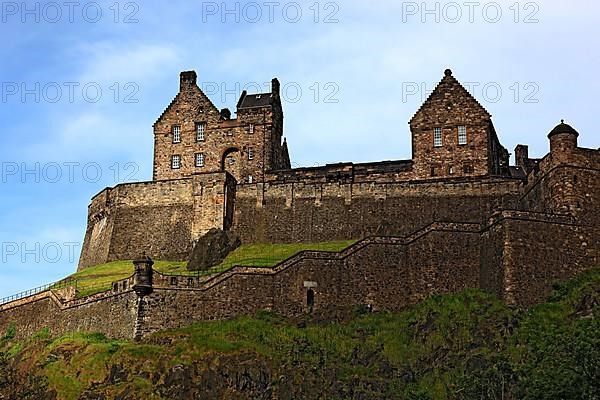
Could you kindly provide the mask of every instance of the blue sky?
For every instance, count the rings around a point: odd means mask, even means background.
[[[3,122],[0,181],[0,297],[62,278],[75,270],[85,229],[87,206],[91,197],[105,187],[124,181],[152,179],[152,125],[177,92],[179,71],[194,69],[215,105],[234,110],[240,90],[262,85],[277,75],[284,89],[285,131],[294,167],[346,161],[357,162],[411,158],[408,121],[449,67],[491,113],[502,143],[511,151],[518,143],[529,144],[531,156],[542,156],[548,151],[547,133],[563,118],[581,132],[580,146],[598,148],[600,142],[597,129],[600,53],[600,3],[591,0],[530,2],[498,1],[469,6],[464,2],[339,1],[275,2],[233,2],[169,1],[117,2],[113,0],[93,2],[2,2],[0,14],[0,82],[0,116]]]

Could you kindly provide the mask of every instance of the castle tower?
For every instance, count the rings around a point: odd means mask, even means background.
[[[560,166],[568,166],[573,162],[574,154],[578,146],[578,139],[579,133],[572,127],[561,120],[561,123],[554,128],[548,135],[550,143],[550,154],[553,166],[558,168],[553,169],[548,178],[548,184],[550,188],[551,203],[552,211],[560,213],[574,213],[579,211],[584,201],[584,197],[579,192],[578,175],[570,168],[560,168]]]
[[[509,154],[499,141],[489,113],[452,75],[452,71],[447,69],[443,78],[409,123],[412,135],[413,160],[415,173],[421,179],[440,177],[502,175],[509,175]]]
[[[549,134],[548,137],[550,141],[550,152],[556,161],[562,160],[565,158],[569,158],[578,145],[578,141],[579,133],[574,128],[569,125],[564,123],[564,119],[560,121],[562,122],[554,128]]]
[[[154,125],[154,159],[153,180],[165,180],[185,178],[198,174],[226,171],[233,175],[238,183],[251,183],[263,181],[265,173],[273,170],[290,168],[290,162],[286,144],[282,143],[283,131],[283,113],[280,96],[280,82],[273,78],[271,92],[248,95],[244,90],[237,105],[237,118],[232,118],[229,109],[218,110],[197,84],[197,75],[195,71],[185,71],[180,74],[180,85],[179,92]]]

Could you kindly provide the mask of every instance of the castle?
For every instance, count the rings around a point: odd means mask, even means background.
[[[191,71],[181,73],[179,93],[154,124],[154,162],[152,182],[120,185],[103,191],[93,199],[89,211],[88,227],[79,266],[83,268],[115,260],[132,259],[143,250],[155,259],[186,260],[194,242],[211,228],[231,229],[241,236],[243,243],[268,242],[310,242],[337,239],[358,239],[374,235],[406,235],[436,220],[470,222],[479,222],[501,207],[508,207],[514,200],[526,175],[536,163],[527,157],[527,149],[522,145],[518,150],[519,166],[509,168],[509,152],[500,144],[489,114],[460,84],[448,69],[442,81],[410,122],[413,152],[412,160],[362,164],[339,164],[313,168],[291,169],[287,144],[283,136],[283,116],[279,80],[273,79],[271,93],[251,94],[243,92],[237,104],[236,118],[226,109],[219,111],[197,85],[197,74]],[[443,183],[438,193],[431,193],[431,184]]]
[[[100,331],[115,337],[141,337],[156,330],[184,326],[192,321],[232,317],[269,309],[285,315],[297,315],[310,309],[335,305],[368,305],[374,309],[399,310],[430,295],[475,288],[491,291],[510,304],[526,306],[539,302],[550,292],[553,284],[599,265],[600,202],[600,150],[579,148],[577,130],[562,122],[548,134],[551,151],[542,159],[529,158],[527,145],[515,148],[516,166],[510,166],[508,151],[501,145],[490,115],[447,69],[440,83],[410,121],[413,159],[360,164],[346,163],[292,169],[284,130],[279,80],[273,79],[271,93],[250,94],[242,92],[234,119],[229,109],[218,110],[197,85],[197,74],[192,71],[181,73],[179,92],[154,125],[154,156],[153,181],[123,184],[103,190],[92,199],[79,269],[116,260],[134,259],[143,252],[156,260],[187,260],[195,242],[212,227],[235,232],[245,244],[357,240],[356,244],[338,253],[303,252],[271,268],[237,267],[212,277],[166,277],[152,270],[150,259],[136,260],[136,273],[130,278],[114,283],[111,291],[80,299],[67,299],[52,290],[0,306],[0,330],[14,320],[26,334],[46,325],[57,333],[75,329]]]

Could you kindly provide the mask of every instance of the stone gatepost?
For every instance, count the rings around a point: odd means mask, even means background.
[[[152,259],[144,254],[143,256],[133,261],[134,267],[134,275],[133,290],[141,297],[151,294],[153,291],[153,267],[152,269],[154,263]]]

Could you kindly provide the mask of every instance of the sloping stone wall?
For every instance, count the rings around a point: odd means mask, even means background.
[[[526,306],[539,302],[551,291],[552,285],[598,265],[600,255],[599,230],[596,226],[580,224],[574,216],[516,211],[503,211],[490,220],[490,225],[482,227],[477,223],[434,223],[406,237],[370,237],[338,253],[306,251],[299,254],[272,268],[236,267],[222,274],[204,277],[154,275],[152,292],[143,298],[137,297],[133,278],[114,283],[111,291],[83,299],[63,301],[51,291],[0,306],[0,333],[14,323],[20,337],[30,336],[47,326],[54,336],[75,331],[98,331],[117,338],[140,338],[159,330],[182,327],[194,322],[250,315],[265,309],[289,316],[296,316],[323,307],[369,305],[375,310],[399,311],[434,294],[452,293],[469,288],[483,288],[497,294],[510,304]],[[306,300],[309,289],[314,292],[314,305],[310,306]]]

